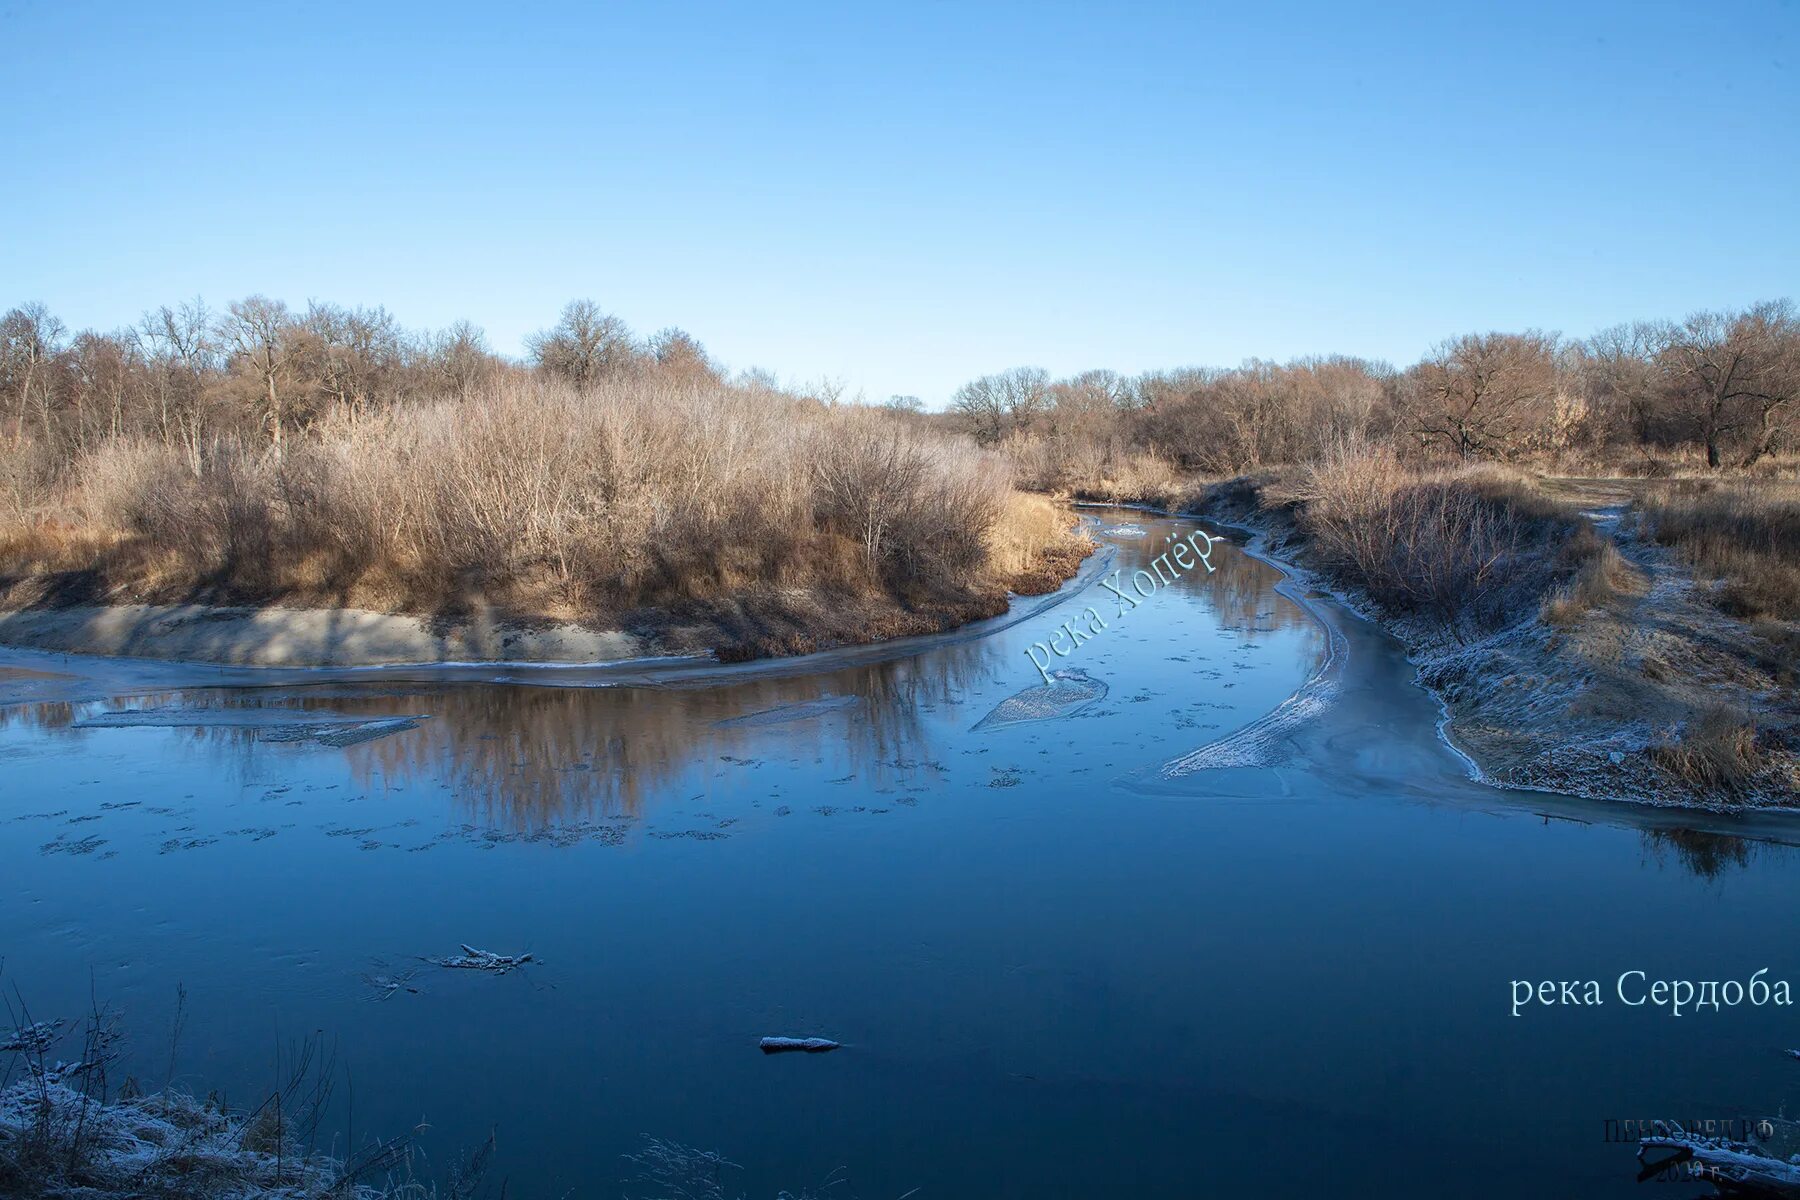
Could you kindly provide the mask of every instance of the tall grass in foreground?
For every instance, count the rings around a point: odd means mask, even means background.
[[[997,588],[1067,533],[1037,509],[1017,504],[1004,462],[961,439],[873,410],[648,377],[581,389],[515,380],[469,399],[327,418],[277,456],[262,446],[216,442],[195,459],[152,442],[115,440],[79,461],[60,487],[60,502],[0,535],[0,570],[10,576],[93,570],[111,587],[145,598],[332,603],[432,612],[488,603],[532,614],[587,618],[647,605],[726,598],[750,588],[803,589],[921,601]]]

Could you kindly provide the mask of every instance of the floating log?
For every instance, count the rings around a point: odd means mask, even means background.
[[[821,1037],[796,1038],[792,1037],[763,1037],[760,1042],[760,1049],[766,1054],[791,1052],[820,1053],[835,1050],[841,1047],[841,1043]]]

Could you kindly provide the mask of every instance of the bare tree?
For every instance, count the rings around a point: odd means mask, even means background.
[[[1507,457],[1522,447],[1536,423],[1542,420],[1555,392],[1555,338],[1533,331],[1520,334],[1465,335],[1440,344],[1411,373],[1415,433],[1425,445],[1442,444],[1465,461],[1484,456]]]
[[[528,347],[533,364],[547,374],[584,386],[627,372],[636,364],[638,353],[628,328],[618,317],[604,313],[592,300],[573,300],[564,307],[557,325],[530,337]]]
[[[861,420],[837,427],[829,440],[822,440],[813,454],[815,508],[822,519],[853,534],[861,544],[865,564],[872,573],[880,569],[894,525],[914,502],[928,475],[928,463],[903,427],[890,422]]]
[[[146,361],[149,388],[154,400],[157,431],[164,445],[182,445],[192,471],[199,472],[201,449],[210,425],[207,397],[210,382],[219,368],[220,347],[215,334],[217,322],[202,300],[198,298],[175,307],[165,306],[144,315],[133,333],[140,353]]]
[[[1663,385],[1658,373],[1657,359],[1671,340],[1672,326],[1658,322],[1636,322],[1607,328],[1576,347],[1575,369],[1581,390],[1596,410],[1603,425],[1616,436],[1627,434],[1640,445],[1649,444],[1660,433]]]
[[[284,433],[289,417],[284,406],[287,398],[284,389],[289,379],[296,346],[294,322],[286,304],[261,296],[252,296],[229,305],[228,314],[221,323],[220,334],[234,357],[256,382],[260,401],[260,419],[268,430],[271,446],[277,457],[282,453]]]
[[[67,331],[66,326],[41,303],[32,302],[14,308],[0,318],[0,370],[4,370],[9,389],[15,399],[14,443],[22,442],[27,415],[35,406],[42,415],[48,434],[48,422],[52,404],[51,367]]]
[[[952,398],[951,409],[965,420],[977,441],[985,445],[996,444],[1008,430],[1026,425],[1050,405],[1050,378],[1042,368],[1020,367],[999,374],[984,376],[963,385]]]
[[[123,433],[128,399],[143,367],[129,333],[104,335],[85,330],[75,338],[67,354],[71,384],[73,415],[72,442],[77,453],[86,453],[102,436],[117,437]],[[96,407],[104,412],[104,418],[95,415]],[[96,429],[95,422],[104,419],[104,425]]]
[[[427,356],[440,387],[465,400],[478,380],[495,370],[500,364],[487,346],[484,332],[468,320],[461,320],[430,338]]]
[[[1764,302],[1740,313],[1699,312],[1671,330],[1660,360],[1674,410],[1688,422],[1705,449],[1709,468],[1722,466],[1725,447],[1735,442],[1744,443],[1746,464],[1775,449],[1780,429],[1778,419],[1790,410],[1800,389],[1800,330],[1790,301]]]
[[[703,345],[691,335],[679,328],[668,327],[653,335],[648,344],[648,352],[662,371],[671,376],[687,382],[700,383],[717,383],[723,375],[709,357]]]
[[[312,302],[294,330],[294,359],[298,370],[326,403],[357,412],[378,395],[392,397],[397,391],[397,379],[403,356],[403,337],[396,320],[383,308],[351,309],[328,303]]]

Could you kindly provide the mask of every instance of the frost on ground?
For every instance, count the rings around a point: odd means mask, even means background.
[[[1054,683],[1025,689],[1005,699],[972,727],[976,730],[1001,728],[1026,722],[1071,716],[1106,696],[1109,689],[1103,681],[1093,678],[1082,669],[1065,669],[1053,673]]]
[[[222,1197],[297,1200],[329,1196],[367,1198],[392,1192],[358,1183],[350,1165],[322,1155],[309,1155],[283,1135],[269,1108],[234,1114],[175,1091],[104,1102],[65,1081],[31,1073],[0,1092],[0,1193],[16,1197],[78,1197],[95,1200],[113,1197]]]
[[[1421,625],[1396,627],[1418,666],[1420,680],[1444,700],[1454,736],[1475,757],[1489,782],[1592,797],[1725,809],[1800,803],[1800,759],[1791,745],[1800,715],[1793,689],[1782,680],[1792,665],[1774,661],[1751,628],[1720,613],[1688,569],[1668,550],[1643,537],[1633,513],[1602,526],[1624,561],[1643,578],[1642,587],[1554,622],[1537,611],[1489,637],[1463,644]]]
[[[130,1076],[118,1087],[111,1078],[124,1041],[113,1012],[97,1005],[84,1022],[33,1021],[13,992],[0,1016],[12,1029],[0,1037],[0,1198],[23,1200],[477,1200],[494,1146],[492,1135],[466,1159],[451,1162],[438,1186],[421,1180],[413,1174],[417,1128],[390,1140],[370,1140],[342,1158],[318,1150],[322,1119],[333,1099],[336,1065],[319,1039],[304,1040],[277,1057],[277,1083],[252,1110],[231,1108],[212,1095],[203,1100],[175,1087],[148,1093]],[[174,1073],[176,1049],[183,1023],[178,992],[177,1016],[168,1049],[168,1071]],[[73,1062],[52,1061],[51,1050],[74,1055]]]
[[[1749,1145],[1683,1133],[1642,1139],[1638,1158],[1654,1176],[1670,1171],[1715,1184],[1724,1195],[1790,1200],[1800,1197],[1800,1156],[1784,1161],[1763,1154]]]
[[[1398,615],[1380,610],[1367,595],[1349,586],[1333,593],[1346,606],[1378,622],[1404,644],[1419,680],[1444,706],[1446,738],[1486,783],[1588,797],[1725,810],[1800,804],[1800,694],[1792,684],[1794,663],[1751,626],[1722,614],[1690,569],[1646,534],[1641,516],[1624,484],[1562,480],[1545,484],[1575,512],[1586,512],[1630,583],[1585,601],[1573,584],[1505,614],[1510,622],[1490,632],[1455,626],[1427,615]],[[1244,489],[1222,488],[1203,504],[1204,515],[1252,530],[1275,553],[1306,568],[1317,561],[1291,510],[1246,501]]]
[[[0,1064],[0,1174],[0,1194],[12,1200],[290,1200],[374,1200],[378,1197],[425,1197],[432,1194],[405,1175],[411,1159],[411,1136],[373,1144],[346,1160],[315,1152],[311,1144],[318,1116],[330,1092],[330,1070],[307,1046],[292,1064],[285,1083],[252,1111],[239,1111],[171,1089],[144,1095],[130,1078],[115,1094],[108,1086],[108,1071],[117,1056],[118,1032],[108,1016],[97,1011],[75,1043],[76,1062],[51,1062],[48,1053],[63,1037],[66,1021],[30,1022],[20,1018],[0,1049],[12,1052]],[[453,1185],[452,1197],[471,1196],[460,1181]]]
[[[1762,1198],[1766,1200],[1800,1200],[1800,1153],[1782,1153],[1794,1151],[1800,1124],[1785,1120],[1765,1120],[1756,1135],[1764,1141],[1759,1145],[1691,1132],[1674,1123],[1658,1123],[1661,1133],[1640,1139],[1637,1158],[1643,1166],[1640,1182],[1650,1178],[1673,1178],[1707,1182],[1716,1187],[1721,1195]],[[1786,1052],[1800,1059],[1800,1053]]]

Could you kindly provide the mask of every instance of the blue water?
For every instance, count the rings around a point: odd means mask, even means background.
[[[0,657],[0,916],[4,982],[41,1017],[82,1015],[95,995],[119,1008],[133,1036],[126,1064],[154,1087],[167,1077],[178,986],[186,990],[174,1081],[253,1103],[274,1078],[276,1049],[318,1032],[350,1075],[327,1122],[338,1149],[424,1122],[433,1166],[498,1131],[494,1171],[515,1196],[616,1195],[643,1134],[716,1150],[741,1165],[730,1190],[756,1197],[841,1180],[828,1195],[953,1197],[1638,1195],[1631,1147],[1604,1141],[1606,1118],[1772,1114],[1800,1094],[1800,1074],[1775,1051],[1800,1042],[1796,1010],[1746,1007],[1682,1017],[1615,1004],[1509,1014],[1512,979],[1612,979],[1631,968],[1670,980],[1800,976],[1786,924],[1800,879],[1793,828],[1594,804],[1480,786],[1435,734],[1438,712],[1389,638],[1314,599],[1341,629],[1322,706],[1264,733],[1252,764],[1175,774],[1164,767],[1260,719],[1319,674],[1332,642],[1269,565],[1221,545],[1217,573],[1191,572],[1125,614],[1091,579],[1054,607],[985,636],[882,662],[780,677],[595,688],[585,675],[513,673],[505,684],[416,673],[232,676],[12,652]],[[1092,604],[1109,626],[1053,665],[1085,670],[1107,693],[1070,716],[973,728],[1007,698],[1043,684],[1025,649]],[[1127,579],[1185,525],[1149,518],[1105,522],[1105,552]],[[463,943],[536,961],[501,978],[426,964]],[[821,1035],[847,1043],[834,1054],[764,1057],[758,1038]],[[410,979],[385,999],[375,977]]]

